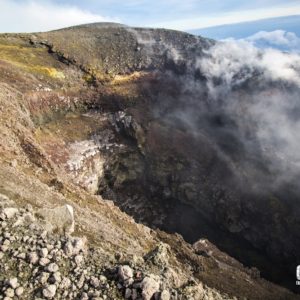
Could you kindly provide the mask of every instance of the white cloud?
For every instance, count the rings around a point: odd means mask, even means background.
[[[151,24],[151,26],[168,28],[172,29],[183,30],[189,30],[198,29],[216,26],[222,25],[233,24],[243,22],[254,21],[262,19],[295,15],[300,15],[300,4],[295,4],[297,5],[288,6],[259,9],[251,9],[247,10],[233,11],[226,13],[217,13],[214,15],[210,14],[203,15],[199,14],[199,17],[196,18],[180,19],[168,22],[162,22],[154,24]]]
[[[222,78],[224,85],[230,88],[241,83],[241,81],[245,81],[253,76],[254,71],[260,71],[263,75],[265,79],[277,81],[283,80],[298,85],[300,88],[300,77],[299,73],[300,69],[300,56],[292,53],[286,53],[273,49],[269,49],[261,50],[255,47],[252,43],[242,40],[238,41],[234,40],[226,40],[226,41],[218,43],[208,51],[210,59],[202,59],[199,61],[199,65],[202,71],[208,78]],[[239,74],[243,76],[236,76]]]
[[[97,14],[94,14],[88,11],[82,10],[74,6],[62,5],[56,5],[50,2],[38,1],[31,1],[19,2],[8,0],[0,0],[0,32],[31,32],[52,30],[74,25],[97,22],[118,22],[119,20],[114,18],[102,16]]]
[[[249,124],[247,120],[252,119],[251,131],[255,134],[267,156],[272,162],[274,167],[288,169],[292,172],[300,172],[300,103],[299,99],[300,81],[300,56],[294,53],[286,53],[273,49],[257,49],[253,44],[246,41],[227,40],[219,43],[207,51],[207,56],[199,59],[198,66],[207,79],[207,85],[211,99],[222,99],[227,110],[239,125],[240,130],[247,132]],[[282,43],[286,42],[282,37],[275,34],[272,39]],[[248,82],[252,82],[251,88],[243,85]],[[246,146],[249,141],[247,137],[244,142]]]
[[[292,32],[288,32],[281,30],[277,30],[271,32],[261,31],[245,39],[250,42],[254,45],[265,48],[269,47],[272,48],[278,48],[282,50],[293,52],[300,52],[300,39],[296,34]]]

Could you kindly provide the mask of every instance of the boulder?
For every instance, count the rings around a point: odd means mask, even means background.
[[[168,290],[164,290],[161,292],[160,299],[161,300],[170,300],[171,299],[170,292]]]
[[[146,255],[145,260],[147,261],[151,261],[154,265],[161,266],[167,266],[169,263],[170,246],[169,245],[162,242],[160,242],[155,249]]]
[[[7,285],[14,289],[16,289],[18,286],[18,279],[16,278],[11,278],[7,281]]]
[[[127,265],[123,265],[125,266],[119,266],[118,271],[118,275],[120,280],[123,282],[127,281],[127,280],[132,278],[133,276],[133,270]]]
[[[11,219],[12,218],[17,214],[19,210],[17,208],[11,207],[6,207],[8,208],[4,208],[3,211],[3,212],[7,219]]]
[[[54,297],[56,293],[56,286],[54,285],[50,285],[46,286],[43,290],[43,296],[48,299],[50,299],[54,298]]]
[[[36,214],[36,215],[40,221],[45,230],[49,232],[53,232],[54,231],[60,233],[70,234],[74,232],[75,223],[74,220],[74,214],[73,207],[67,204],[67,205],[62,206],[51,209],[40,209]]]
[[[64,247],[64,251],[66,255],[70,257],[73,256],[77,255],[81,252],[85,252],[86,250],[87,244],[87,240],[84,236],[84,238],[80,238],[76,237],[77,238],[70,238],[66,243]]]
[[[155,293],[159,292],[160,285],[159,280],[157,277],[151,274],[151,275],[148,276],[144,278],[141,284],[142,292],[142,296],[144,300],[150,300]]]
[[[0,208],[8,207],[13,206],[16,204],[5,195],[0,193]]]

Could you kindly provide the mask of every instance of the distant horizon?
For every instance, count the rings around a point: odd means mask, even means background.
[[[252,35],[260,31],[270,31],[281,30],[289,32],[293,32],[299,36],[300,36],[300,14],[288,16],[272,18],[260,19],[253,21],[242,22],[229,24],[225,24],[221,25],[189,30],[186,31],[193,34],[198,34],[207,36],[211,38],[217,39],[234,38],[239,39],[247,37]]]

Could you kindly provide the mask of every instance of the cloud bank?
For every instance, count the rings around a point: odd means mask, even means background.
[[[288,32],[281,30],[277,30],[271,32],[261,31],[245,39],[247,41],[251,43],[257,47],[264,48],[275,48],[283,51],[296,52],[300,52],[300,39],[296,34],[292,32]]]
[[[80,9],[74,6],[54,4],[50,2],[38,1],[28,1],[20,2],[9,0],[0,0],[0,28],[1,32],[32,32],[52,30],[74,25],[97,22],[118,22],[118,19],[91,13],[91,12]]]
[[[262,155],[262,161],[268,162],[271,171],[280,175],[276,178],[282,180],[281,175],[285,177],[285,183],[300,175],[300,56],[294,53],[284,53],[278,50],[270,49],[257,49],[252,42],[259,38],[268,38],[273,42],[282,44],[289,43],[289,39],[295,40],[295,35],[276,32],[271,34],[261,33],[251,39],[251,43],[246,41],[229,41],[218,43],[207,51],[207,57],[199,59],[198,67],[207,79],[206,83],[211,101],[215,103],[236,125],[233,135],[238,136],[243,143],[246,149],[256,149],[256,155]],[[275,180],[273,184],[279,184]]]
[[[231,89],[251,78],[258,72],[262,76],[261,80],[276,81],[280,80],[291,83],[296,84],[300,86],[300,79],[299,75],[300,65],[300,56],[292,53],[284,53],[275,49],[258,49],[254,44],[244,40],[237,41],[233,40],[229,40],[218,43],[207,52],[209,59],[203,59],[199,60],[199,66],[206,77],[210,79],[209,82],[213,82],[212,78],[221,78],[224,86]]]

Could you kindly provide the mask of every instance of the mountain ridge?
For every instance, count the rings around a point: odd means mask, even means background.
[[[193,140],[185,123],[176,121],[180,126],[174,128],[172,119],[166,117],[171,108],[181,109],[183,104],[178,97],[182,92],[188,101],[193,101],[194,91],[184,90],[181,81],[192,74],[197,83],[204,80],[203,74],[190,70],[187,64],[194,65],[199,57],[206,56],[206,50],[213,46],[215,42],[183,33],[163,30],[132,29],[118,27],[96,28],[75,27],[65,31],[16,35],[0,35],[1,100],[2,104],[1,115],[0,169],[1,183],[0,192],[21,207],[29,203],[33,206],[34,211],[40,208],[53,208],[66,203],[73,206],[75,211],[75,234],[86,236],[91,246],[102,250],[112,262],[110,267],[134,262],[134,255],[144,258],[162,242],[167,244],[169,260],[167,267],[170,281],[164,279],[165,269],[158,263],[150,266],[150,271],[141,265],[140,270],[159,276],[162,286],[154,292],[163,293],[163,286],[171,292],[171,299],[191,299],[191,291],[196,290],[198,294],[194,299],[246,297],[250,299],[273,299],[278,296],[284,299],[297,299],[296,295],[259,277],[255,269],[248,269],[207,242],[199,243],[193,247],[177,234],[168,234],[158,229],[165,222],[169,208],[181,213],[181,224],[185,226],[190,216],[183,213],[199,197],[193,187],[182,180],[193,174],[196,179],[201,169],[212,170],[203,181],[204,199],[216,199],[200,203],[203,215],[208,219],[214,214],[210,202],[216,201],[221,207],[215,213],[228,212],[232,219],[229,223],[223,222],[228,216],[217,215],[221,222],[234,233],[239,227],[235,202],[228,198],[222,202],[218,196],[220,186],[219,166],[226,173],[229,168],[221,158],[214,159],[214,146],[208,138],[202,135]],[[214,116],[207,121],[221,124],[226,121]],[[203,216],[203,225],[218,230],[216,224],[211,227]],[[174,220],[169,220],[170,232],[175,231]],[[200,289],[203,282],[207,287],[208,296]],[[122,284],[120,299],[126,294],[126,288]],[[28,291],[31,298],[35,291],[29,287]],[[176,192],[183,201],[179,203],[175,197]],[[112,281],[115,293],[118,281]],[[204,117],[202,125],[205,129],[207,124]],[[198,138],[204,143],[199,148]],[[109,300],[110,293],[103,291]],[[195,162],[200,169],[191,166]],[[216,165],[218,169],[212,169],[210,165]],[[84,291],[78,288],[78,296]],[[136,289],[129,284],[130,291]],[[215,289],[220,292],[214,293],[210,290]],[[114,200],[114,204],[104,199]],[[6,278],[0,278],[3,283]]]

